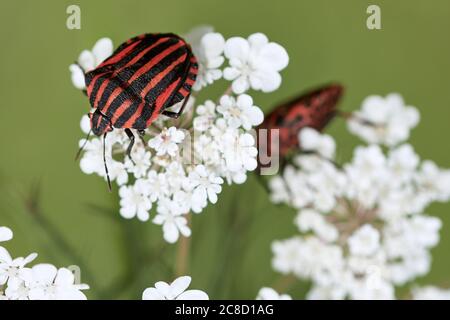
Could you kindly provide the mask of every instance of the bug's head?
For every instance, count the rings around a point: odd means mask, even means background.
[[[89,114],[91,125],[92,132],[96,135],[99,136],[103,135],[105,133],[110,132],[113,130],[110,119],[106,116],[101,113],[96,111],[96,112],[91,113]]]

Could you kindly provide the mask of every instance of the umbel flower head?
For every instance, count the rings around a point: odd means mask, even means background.
[[[337,164],[335,157],[335,142],[331,137],[306,127],[299,133],[304,153],[299,153],[279,176],[274,176],[270,182],[272,202],[287,204],[298,211],[294,221],[299,233],[290,239],[274,241],[272,245],[273,257],[272,265],[276,271],[312,281],[312,288],[308,294],[309,299],[395,299],[395,287],[405,285],[429,272],[431,263],[430,249],[439,243],[440,219],[426,214],[427,206],[433,202],[446,202],[450,200],[450,170],[440,168],[430,160],[421,161],[411,145],[404,142],[409,137],[409,131],[418,121],[418,111],[413,107],[405,107],[400,95],[390,95],[386,98],[374,97],[366,99],[361,110],[348,117],[350,131],[367,141],[370,145],[358,146],[354,151],[353,159],[347,164]],[[432,294],[444,296],[445,292],[432,289],[416,289],[412,292],[414,297],[425,297]],[[384,150],[379,144],[390,146]]]
[[[10,254],[6,248],[0,246],[0,300],[87,300],[82,290],[90,289],[88,285],[76,283],[75,275],[67,268],[57,268],[50,264],[38,264],[31,267],[26,266],[33,261],[37,256],[36,252],[24,257],[12,258]],[[12,239],[13,235],[12,231],[6,227],[0,227],[0,241],[8,241]]]
[[[150,220],[154,223],[162,226],[164,239],[171,243],[176,242],[181,235],[188,237],[191,233],[186,215],[191,212],[200,214],[209,203],[215,204],[224,184],[245,183],[248,171],[256,169],[257,147],[251,130],[263,121],[263,114],[249,93],[249,89],[271,92],[277,89],[281,83],[280,71],[288,65],[287,52],[278,44],[271,42],[262,33],[254,34],[247,39],[234,37],[227,40],[220,34],[207,27],[196,29],[184,38],[190,44],[199,64],[199,72],[190,98],[182,116],[175,120],[162,115],[146,130],[143,139],[136,141],[131,155],[133,162],[125,155],[129,140],[123,130],[117,128],[107,135],[105,148],[106,160],[111,180],[119,185],[120,213],[126,219],[137,218],[142,221]],[[103,142],[95,136],[88,141],[82,139],[79,144],[85,146],[80,163],[81,170],[87,174],[96,174],[105,178],[103,162]],[[91,51],[83,51],[78,62],[85,70],[92,69],[113,52],[110,40],[100,39]],[[195,94],[220,78],[231,81],[229,89],[221,97],[209,99],[196,105]],[[80,89],[84,88],[79,66],[75,64],[70,66],[74,86]],[[82,130],[87,134],[90,129],[89,119],[85,115],[81,121]],[[150,213],[153,209],[157,213],[153,217]],[[223,71],[224,64],[230,65]]]

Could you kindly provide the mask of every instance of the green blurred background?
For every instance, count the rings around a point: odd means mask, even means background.
[[[116,45],[139,33],[168,31],[181,34],[200,24],[211,24],[226,37],[238,35],[245,36],[260,31],[285,47],[290,55],[290,65],[282,72],[283,84],[274,94],[254,94],[256,104],[268,111],[274,104],[303,90],[332,81],[341,81],[347,88],[341,107],[346,110],[357,109],[363,98],[370,94],[386,94],[394,91],[403,94],[407,102],[419,108],[423,120],[413,132],[411,141],[422,158],[432,159],[442,166],[450,167],[449,137],[450,111],[449,75],[450,71],[450,2],[446,0],[422,1],[367,1],[363,0],[253,1],[232,0],[224,1],[193,0],[185,1],[2,1],[0,5],[0,31],[2,44],[0,51],[0,114],[2,121],[0,172],[0,225],[8,225],[15,231],[15,239],[6,245],[15,257],[35,251],[39,253],[38,261],[63,266],[74,264],[82,266],[82,280],[90,283],[89,298],[140,298],[143,289],[160,280],[171,281],[174,277],[174,258],[177,246],[163,244],[161,227],[152,224],[119,219],[117,192],[108,193],[103,179],[83,174],[73,159],[81,133],[79,126],[80,117],[88,111],[88,100],[71,85],[68,67],[83,49],[92,47],[96,40],[104,36],[111,37]],[[254,298],[260,287],[272,285],[279,277],[271,268],[271,240],[287,238],[295,233],[293,209],[273,206],[254,177],[250,176],[248,183],[224,188],[218,204],[193,217],[192,247],[188,274],[193,277],[192,287],[204,289],[213,298]],[[443,218],[442,241],[433,251],[432,272],[418,282],[450,286],[450,204],[430,206],[429,213]],[[328,131],[338,140],[338,157],[347,160],[358,141],[348,133],[342,121],[335,121]],[[366,7],[375,3],[382,8],[382,31],[366,29]],[[68,30],[66,9],[71,3],[81,6],[81,30]],[[308,283],[299,283],[289,291],[295,297],[300,298],[308,288]],[[209,96],[215,97],[225,88],[222,82],[207,90]],[[48,228],[55,228],[65,240],[49,236]]]

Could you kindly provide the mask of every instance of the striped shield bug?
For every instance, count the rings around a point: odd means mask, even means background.
[[[192,86],[195,82],[198,70],[197,61],[189,45],[181,38],[174,34],[143,34],[130,39],[118,47],[111,56],[94,69],[85,73],[86,94],[94,111],[90,114],[91,132],[98,136],[103,136],[103,143],[105,143],[106,134],[116,128],[122,128],[130,139],[130,143],[127,149],[127,155],[131,160],[131,152],[135,138],[131,129],[135,129],[142,136],[144,132],[160,114],[173,118],[179,118],[190,96]],[[167,109],[182,101],[181,109],[175,112]],[[105,169],[110,190],[111,186],[104,153]]]
[[[336,114],[336,110],[337,104],[343,92],[343,87],[338,84],[331,84],[305,93],[285,103],[276,106],[265,119],[263,123],[258,128],[258,138],[260,135],[259,129],[267,129],[267,139],[263,139],[259,138],[258,145],[259,153],[263,152],[272,157],[278,157],[282,160],[294,150],[300,147],[301,141],[298,140],[298,134],[301,129],[305,127],[310,127],[315,129],[321,131]],[[277,153],[274,147],[269,141],[272,141],[271,136],[271,129],[278,129],[279,139],[279,150]],[[260,161],[260,166],[264,165]]]

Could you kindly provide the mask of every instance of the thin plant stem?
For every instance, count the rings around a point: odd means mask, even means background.
[[[272,286],[273,289],[280,293],[284,293],[288,291],[293,284],[297,281],[297,278],[292,274],[288,274],[290,275],[284,275],[279,278]]]
[[[190,237],[181,237],[180,241],[179,242],[178,249],[176,257],[176,264],[175,271],[177,276],[181,276],[185,275],[188,270],[189,248],[190,250]],[[189,212],[186,216],[187,220],[188,226],[190,225],[191,215]]]
[[[224,95],[230,95],[232,92],[232,86],[230,85],[223,94]]]
[[[226,95],[230,95],[232,92],[232,87],[231,85],[227,87],[223,94],[220,95],[216,103],[218,104],[219,103],[221,98]]]

